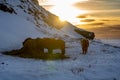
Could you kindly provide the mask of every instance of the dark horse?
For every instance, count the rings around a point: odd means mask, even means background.
[[[63,40],[51,38],[38,38],[34,39],[30,38],[27,38],[23,43],[23,48],[20,50],[25,51],[29,51],[26,53],[33,53],[31,52],[35,53],[34,52],[42,54],[44,53],[44,49],[48,49],[48,53],[53,53],[53,50],[56,49],[60,49],[63,55],[65,54],[65,42]]]

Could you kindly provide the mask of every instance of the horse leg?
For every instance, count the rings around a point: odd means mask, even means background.
[[[85,55],[87,52],[88,47],[85,47]]]
[[[48,51],[51,55],[52,52],[52,49],[49,48]]]
[[[82,54],[84,54],[84,47],[82,47]]]
[[[44,52],[44,48],[41,48],[40,50],[43,55]]]
[[[65,49],[61,49],[62,53],[63,56],[65,53]]]

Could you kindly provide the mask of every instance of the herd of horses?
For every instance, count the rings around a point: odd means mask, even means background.
[[[22,48],[18,50],[14,50],[10,52],[6,52],[5,54],[9,54],[7,53],[14,55],[16,55],[22,57],[28,57],[35,58],[39,58],[43,59],[44,57],[44,59],[52,57],[53,58],[57,57],[58,58],[63,58],[67,57],[65,55],[65,41],[61,40],[62,39],[48,38],[38,38],[34,39],[30,38],[28,38],[23,42],[23,46]],[[89,45],[89,41],[87,39],[83,39],[82,38],[81,43],[83,54],[86,54],[87,52],[88,47]],[[54,49],[58,49],[62,52],[58,54],[54,54],[53,50],[56,50]],[[49,50],[48,51],[46,54],[45,49]]]

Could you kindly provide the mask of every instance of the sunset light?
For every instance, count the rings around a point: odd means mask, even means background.
[[[75,22],[80,20],[76,19],[76,15],[77,17],[78,15],[86,13],[88,11],[81,10],[77,10],[77,9],[73,7],[68,5],[64,6],[61,5],[57,6],[59,5],[55,6],[54,7],[50,9],[50,13],[51,12],[59,16],[61,18],[59,19],[63,21],[66,20],[70,22]]]
[[[39,0],[41,6],[42,5],[71,5],[78,2],[89,1],[87,0]]]
[[[50,12],[51,12],[57,15],[58,17],[59,15],[60,20],[63,21],[68,21],[74,24],[79,24],[80,22],[80,20],[76,18],[76,16],[84,14],[88,12],[89,11],[81,10],[79,8],[79,10],[73,6],[71,5],[73,1],[73,0],[71,2],[66,0],[66,3],[62,3],[61,1],[55,1],[54,4],[56,3],[57,4],[53,6],[50,10]],[[73,2],[77,1],[79,0],[76,0]],[[67,4],[67,2],[68,2],[68,3]]]
[[[50,0],[51,4],[58,6],[59,5],[64,5],[62,6],[67,5],[71,5],[77,2],[87,1],[89,0]]]
[[[84,22],[80,22],[80,19],[76,18],[76,16],[84,14],[88,12],[87,10],[81,10],[73,6],[73,4],[77,3],[78,2],[89,1],[87,0],[49,0],[44,3],[43,1],[42,5],[53,5],[49,10],[50,12],[58,16],[59,16],[60,20],[63,21],[68,21],[72,23],[73,24],[78,25],[76,24],[81,24]]]

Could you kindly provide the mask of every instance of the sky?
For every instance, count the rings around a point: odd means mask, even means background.
[[[120,32],[120,28],[115,28],[117,27],[115,26],[120,27],[120,0],[39,0],[40,5],[44,7],[46,9],[54,14],[57,14],[55,15],[59,16],[61,21],[65,21],[66,20],[72,23],[72,24],[77,26],[78,27],[89,30],[97,32],[96,34],[97,34],[99,30],[104,31],[104,27],[103,29],[104,26],[106,31],[107,29],[111,34],[111,31],[117,32],[114,36],[118,35],[118,38],[120,38],[119,36]],[[102,35],[107,34],[109,33],[105,33]],[[112,28],[108,28],[110,27],[112,26]],[[109,30],[112,29],[114,30]]]
[[[115,18],[119,19],[120,17],[120,0],[38,0],[40,1],[40,5],[41,5],[48,10],[53,13],[57,15],[62,19],[60,20],[67,20],[76,25],[81,24],[85,24],[82,22],[86,22],[88,23],[89,21],[88,22],[86,21],[87,20],[83,21],[83,16],[84,14],[84,18],[106,18],[104,19],[108,18],[117,19]],[[82,20],[81,22],[81,18],[82,16]],[[92,22],[91,20],[90,22]],[[77,17],[78,16],[80,17]]]

